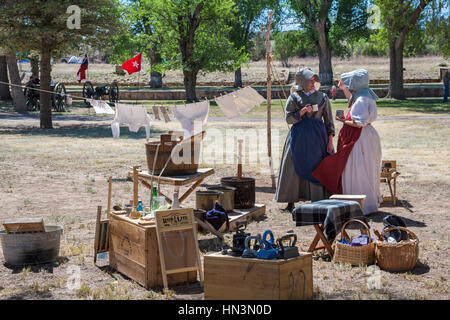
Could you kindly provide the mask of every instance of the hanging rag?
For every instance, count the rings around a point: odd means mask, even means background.
[[[115,112],[106,102],[101,100],[87,99],[87,100],[94,109],[97,115],[98,114],[115,114]]]
[[[121,104],[116,104],[116,113],[115,118],[111,126],[114,139],[118,139],[120,136],[120,124],[126,124],[131,132],[138,132],[141,126],[145,126],[147,140],[150,139],[150,133],[151,119],[147,112],[146,108],[144,106]]]
[[[160,106],[160,110],[163,115],[165,122],[167,123],[171,121],[170,117],[168,113],[168,108],[167,108],[164,106]]]
[[[185,139],[202,132],[206,126],[207,121],[209,113],[210,105],[209,101],[206,101],[198,103],[194,103],[183,106],[174,106],[172,110],[175,117],[180,123],[185,133],[183,138]]]
[[[158,106],[152,106],[152,108],[153,114],[156,120],[161,120],[159,113],[159,109]]]

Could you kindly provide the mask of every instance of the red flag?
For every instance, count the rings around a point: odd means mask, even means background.
[[[129,75],[133,74],[133,73],[141,71],[141,61],[142,53],[139,53],[137,56],[129,60],[122,64],[122,68],[127,71]]]
[[[86,57],[83,61],[77,73],[77,80],[80,84],[82,80],[86,79],[86,71],[88,68],[89,63],[88,60],[87,55]]]

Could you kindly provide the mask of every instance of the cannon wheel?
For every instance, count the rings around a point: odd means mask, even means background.
[[[35,94],[34,90],[31,89],[27,87],[24,89],[24,93],[27,109],[29,111],[35,111],[40,109],[39,99],[37,95]]]
[[[119,100],[119,88],[117,82],[112,82],[109,88],[109,99],[110,103],[115,105]]]
[[[57,83],[54,89],[55,94],[54,99],[54,107],[55,111],[60,112],[66,112],[67,98],[67,92],[65,86],[61,83]]]
[[[86,98],[92,99],[95,92],[94,88],[91,82],[90,81],[86,81],[83,86],[83,97]],[[86,107],[90,107],[90,106],[89,102],[85,99],[85,104],[88,106]]]

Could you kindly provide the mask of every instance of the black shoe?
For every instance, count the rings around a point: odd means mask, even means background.
[[[294,207],[294,203],[288,203],[287,207],[281,210],[284,212],[289,212],[291,213],[293,211]]]

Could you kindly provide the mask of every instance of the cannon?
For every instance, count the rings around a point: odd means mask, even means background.
[[[39,78],[35,80],[30,80],[26,85],[24,89],[24,94],[28,111],[35,111],[40,110],[40,85]],[[66,112],[67,100],[67,92],[65,86],[61,83],[57,83],[56,85],[54,84],[51,85],[51,91],[54,93],[51,96],[52,107],[55,112]]]
[[[119,89],[117,83],[115,81],[110,84],[101,85],[94,88],[90,81],[86,81],[83,86],[83,97],[86,98],[85,102],[88,107],[91,107],[87,99],[92,99],[97,100],[102,98],[102,96],[107,95],[109,96],[109,102],[115,105],[119,100]]]

